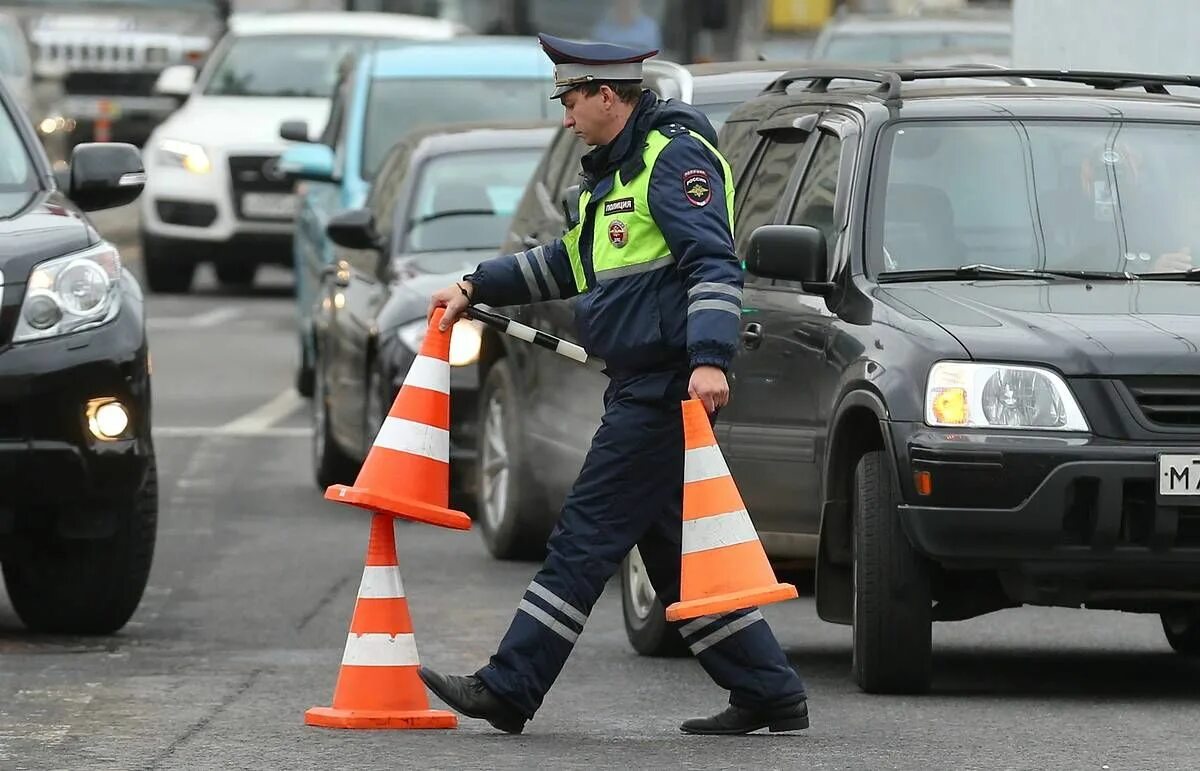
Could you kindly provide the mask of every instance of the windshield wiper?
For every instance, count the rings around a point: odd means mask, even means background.
[[[446,210],[419,217],[413,218],[410,224],[416,225],[447,217],[456,216],[477,216],[482,215],[495,216],[497,212],[490,209],[486,210],[482,209],[461,209],[459,210]]]
[[[940,269],[921,269],[884,271],[878,275],[880,281],[896,282],[967,279],[973,278],[1024,279],[1060,278],[1061,272],[1024,269],[1012,269],[977,263],[954,268]]]
[[[1200,266],[1183,271],[1171,271],[1139,274],[1138,277],[1144,280],[1182,280],[1187,281],[1200,280]]]

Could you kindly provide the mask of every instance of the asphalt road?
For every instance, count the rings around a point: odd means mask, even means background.
[[[765,609],[766,614],[808,686],[813,726],[800,734],[727,738],[685,737],[676,730],[680,720],[720,709],[725,699],[692,661],[639,659],[625,642],[615,584],[602,598],[559,682],[524,736],[509,737],[468,719],[455,731],[331,731],[303,726],[304,709],[329,703],[361,571],[368,516],[324,501],[310,478],[308,407],[289,390],[295,357],[288,275],[276,271],[251,293],[235,297],[218,292],[207,275],[192,297],[149,299],[161,492],[160,531],[150,587],[134,620],[120,634],[107,638],[42,637],[26,634],[0,592],[0,769],[283,768],[623,768],[1190,769],[1200,766],[1200,665],[1172,654],[1155,618],[1086,611],[1021,609],[936,628],[935,687],[928,696],[908,698],[863,696],[850,682],[849,629],[819,622],[809,598]],[[492,561],[475,534],[399,524],[399,554],[422,661],[445,671],[471,671],[484,662],[503,632],[535,566]],[[136,249],[127,245],[124,257],[136,267]]]

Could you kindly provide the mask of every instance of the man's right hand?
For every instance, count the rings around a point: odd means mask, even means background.
[[[435,310],[440,307],[446,309],[439,325],[439,331],[445,331],[453,325],[470,303],[469,297],[464,294],[464,290],[469,295],[473,293],[473,287],[470,281],[465,280],[435,291],[431,296],[430,302],[427,313],[427,323],[431,321]]]

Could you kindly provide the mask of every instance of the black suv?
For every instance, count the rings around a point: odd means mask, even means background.
[[[930,687],[932,621],[963,619],[1022,603],[1160,613],[1168,642],[1181,653],[1200,653],[1200,306],[1192,257],[1200,248],[1200,100],[1167,92],[1200,81],[1147,75],[955,68],[942,70],[805,69],[789,72],[729,116],[719,141],[736,174],[735,246],[747,265],[741,351],[732,368],[732,402],[720,415],[718,438],[772,560],[810,559],[815,565],[816,610],[829,622],[853,624],[853,674],[863,690],[912,693]],[[539,449],[537,468],[576,465],[600,406],[578,397],[598,390],[599,375],[578,368],[571,381],[542,382],[535,353],[519,380],[526,439]],[[637,649],[657,653],[673,646],[655,617],[638,622],[635,566],[626,568],[626,616]]]
[[[150,419],[150,372],[141,289],[112,244],[101,238],[82,212],[122,205],[136,199],[146,181],[138,149],[129,144],[83,144],[76,146],[61,183],[54,173],[28,119],[0,85],[0,561],[9,597],[20,618],[33,630],[105,634],[123,626],[139,604],[148,577],[155,540],[157,509],[157,480]]]

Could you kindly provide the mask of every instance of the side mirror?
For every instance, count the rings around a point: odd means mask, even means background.
[[[331,217],[326,227],[326,233],[335,244],[349,249],[364,250],[381,250],[383,245],[381,238],[376,230],[372,212],[367,209],[354,209],[341,212]]]
[[[83,143],[74,148],[71,159],[67,195],[73,202],[85,211],[95,211],[125,205],[137,199],[144,187],[146,177],[140,153],[135,145],[123,143]]]
[[[163,69],[156,81],[154,87],[155,93],[166,96],[174,97],[181,100],[187,98],[195,85],[197,73],[196,69],[190,65],[173,65]]]
[[[310,142],[308,123],[303,120],[289,120],[284,122],[280,125],[279,134],[281,138],[285,140],[306,143]]]
[[[306,143],[290,146],[282,153],[278,165],[280,171],[295,180],[305,180],[323,182],[336,181],[334,177],[334,150],[327,145],[316,143]]]
[[[757,228],[751,233],[746,267],[750,273],[767,278],[800,282],[804,291],[827,296],[835,286],[827,281],[828,260],[826,239],[821,231],[811,226],[789,225],[765,225]]]

